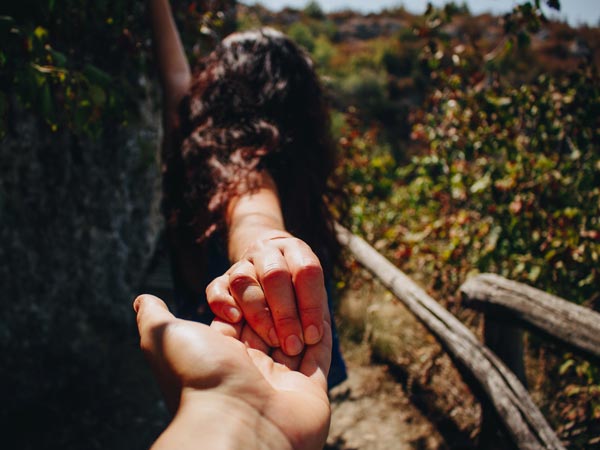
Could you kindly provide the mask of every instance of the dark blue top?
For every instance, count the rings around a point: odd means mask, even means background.
[[[185,319],[209,324],[213,320],[214,316],[208,305],[204,290],[201,294],[197,294],[186,285],[179,270],[176,269],[176,264],[172,264],[174,288],[174,298],[179,316]],[[325,283],[327,292],[329,309],[332,317],[332,357],[328,380],[328,385],[330,389],[345,380],[347,376],[345,364],[340,351],[338,335],[333,318],[331,298],[332,286],[331,276],[325,273]],[[226,272],[230,266],[223,241],[218,237],[211,237],[207,243],[208,267],[203,276],[202,285],[207,286],[212,280]]]

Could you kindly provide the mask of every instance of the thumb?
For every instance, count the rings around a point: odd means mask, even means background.
[[[159,298],[152,295],[145,294],[139,296],[134,300],[133,307],[137,315],[137,323],[140,336],[142,337],[158,327],[163,325],[166,323],[175,319],[175,317],[170,313],[168,308],[164,301]]]

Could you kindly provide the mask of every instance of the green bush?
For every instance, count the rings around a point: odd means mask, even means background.
[[[374,135],[357,124],[341,138],[347,155],[345,170],[352,199],[352,227],[411,275],[429,287],[436,297],[460,315],[458,288],[470,274],[490,271],[526,283],[597,310],[600,287],[600,141],[598,131],[600,112],[600,80],[596,67],[582,59],[580,67],[552,75],[531,76],[544,68],[533,63],[528,49],[519,46],[518,35],[536,30],[543,23],[535,9],[517,8],[514,16],[507,17],[506,47],[486,61],[471,41],[460,41],[462,49],[457,53],[457,43],[438,33],[450,11],[429,10],[419,33],[428,36],[420,50],[420,63],[412,67],[425,79],[427,102],[412,110],[412,159],[406,166],[396,166],[387,146],[382,146]],[[561,364],[549,364],[544,376],[547,391],[541,394],[543,410],[569,448],[587,448],[599,432],[600,403],[598,399],[600,380],[598,368],[567,353]],[[377,98],[377,83],[369,79],[366,90],[357,79],[348,78],[347,92]],[[524,74],[519,67],[528,60],[534,71]],[[384,55],[384,63],[392,58]]]
[[[312,52],[315,47],[315,39],[310,28],[306,25],[300,22],[296,22],[287,29],[287,33],[289,37],[293,40],[299,45],[305,48],[307,51]]]
[[[320,5],[317,1],[313,0],[310,0],[306,5],[304,9],[304,14],[309,17],[315,19],[324,19],[325,15]]]
[[[137,107],[139,101],[146,94],[148,74],[152,72],[152,57],[145,1],[105,0],[86,2],[79,0],[50,0],[41,2],[25,0],[8,3],[0,19],[0,65],[3,75],[0,81],[0,138],[6,133],[10,119],[9,103],[16,100],[17,106],[35,112],[52,130],[67,129],[75,133],[97,138],[106,130],[127,122],[138,114]],[[187,49],[192,49],[228,24],[224,15],[196,10],[195,3],[190,5],[182,1],[177,1],[173,4]],[[232,6],[232,1],[221,4]]]
[[[315,62],[319,68],[325,70],[330,68],[330,63],[332,58],[335,54],[336,50],[327,37],[321,34],[314,42],[314,46],[312,52],[312,57]]]

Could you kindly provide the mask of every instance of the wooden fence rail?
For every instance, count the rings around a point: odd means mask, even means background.
[[[393,293],[403,302],[406,306],[438,339],[456,362],[476,379],[492,404],[515,445],[521,449],[565,449],[531,399],[526,389],[518,379],[494,353],[480,343],[470,330],[432,298],[414,282],[363,240],[337,224],[336,229],[339,242],[349,249],[356,259],[369,270]]]
[[[544,334],[569,345],[575,350],[596,360],[600,360],[600,314],[589,309],[521,283],[508,280],[500,276],[492,274],[481,274],[470,279],[461,286],[464,303],[468,306],[472,306],[483,310],[487,317],[509,318],[522,326]]]

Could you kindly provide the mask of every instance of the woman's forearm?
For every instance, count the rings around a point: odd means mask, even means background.
[[[176,111],[177,106],[189,87],[191,79],[191,72],[183,46],[175,24],[168,0],[149,0],[150,16],[156,57],[158,66],[159,76],[163,92],[166,111]]]
[[[238,261],[249,247],[258,240],[269,239],[279,237],[287,237],[291,235],[286,232],[278,194],[275,184],[268,174],[264,173],[261,188],[238,197],[231,201],[226,216],[228,242],[228,251],[229,257],[232,262]]]

